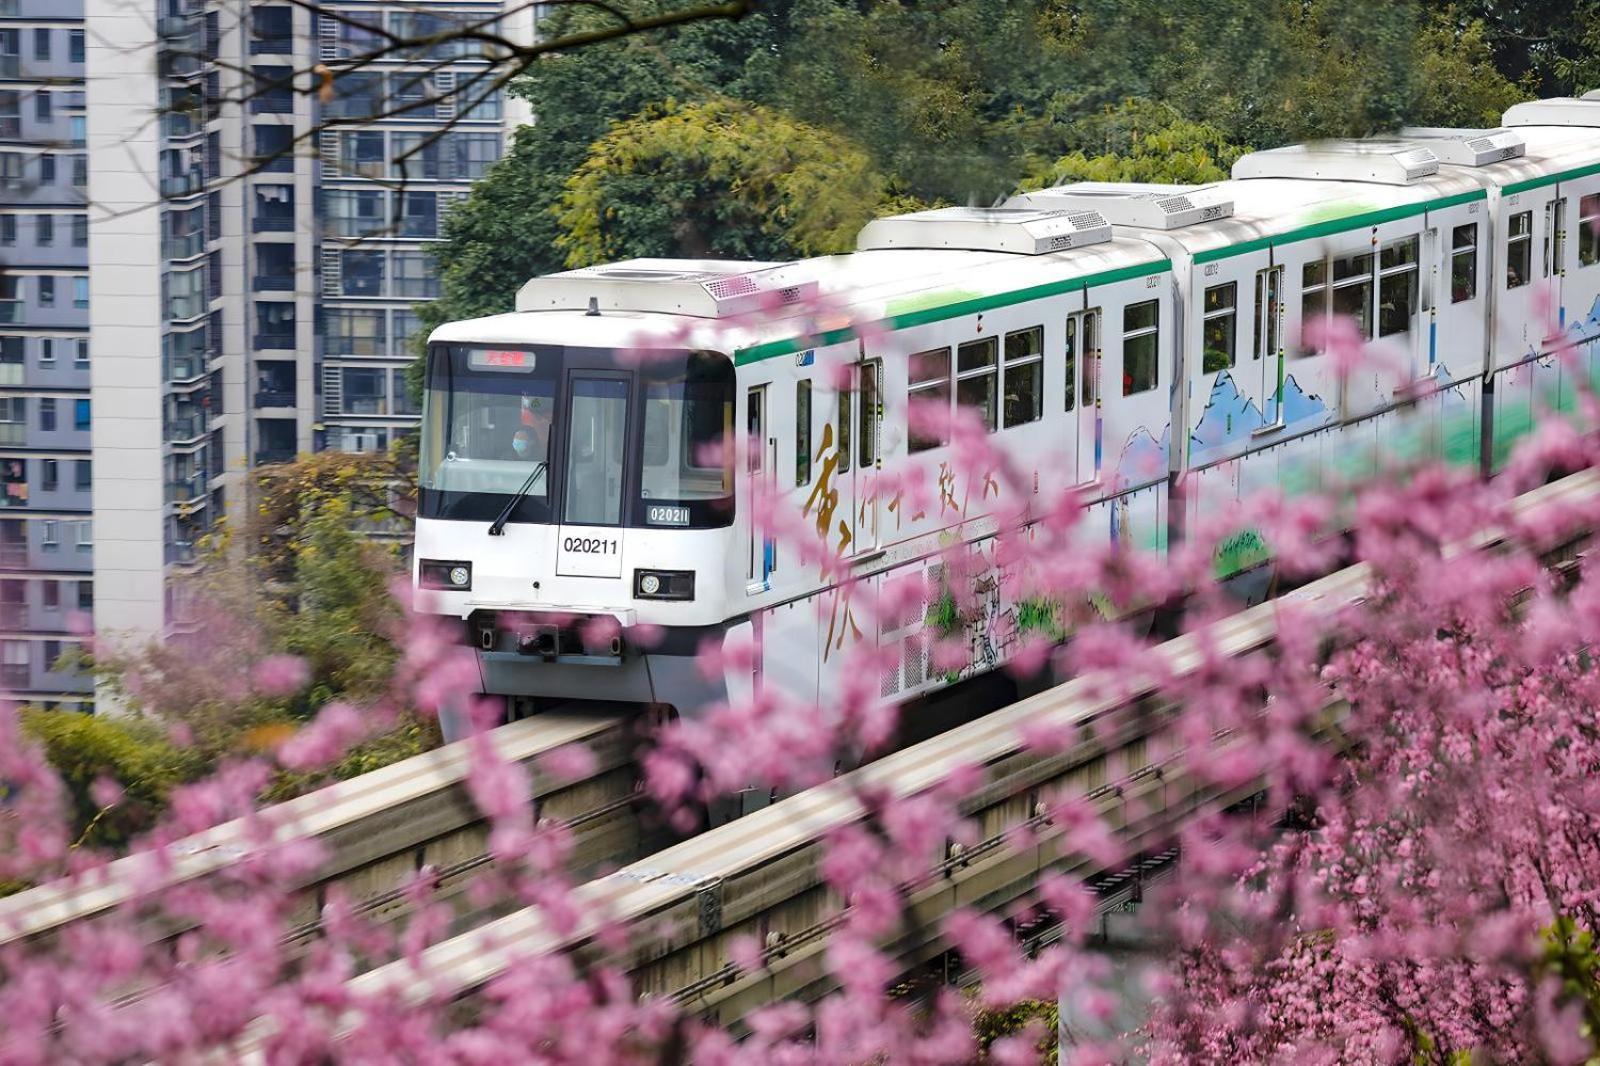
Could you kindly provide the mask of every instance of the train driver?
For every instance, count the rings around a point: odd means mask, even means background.
[[[548,448],[551,419],[550,404],[543,398],[524,395],[521,399],[521,407],[518,426],[512,436],[508,458],[535,461],[548,459]]]

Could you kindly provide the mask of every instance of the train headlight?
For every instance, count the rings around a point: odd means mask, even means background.
[[[419,565],[419,583],[422,588],[455,591],[466,591],[471,589],[471,562],[420,560]]]
[[[661,600],[692,600],[694,596],[694,572],[675,570],[639,570],[634,571],[635,598]]]

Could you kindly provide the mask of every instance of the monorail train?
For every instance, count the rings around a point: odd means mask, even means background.
[[[911,399],[969,407],[1044,487],[1082,486],[1094,534],[1153,549],[1260,487],[1296,491],[1364,473],[1380,454],[1433,455],[1493,472],[1542,408],[1572,403],[1573,370],[1550,354],[1558,327],[1568,329],[1592,372],[1600,321],[1600,93],[1515,105],[1497,130],[1407,129],[1391,139],[1329,142],[1252,153],[1238,160],[1231,180],[1206,187],[1075,184],[1019,195],[998,208],[932,210],[871,221],[852,254],[779,264],[642,259],[532,279],[519,292],[516,312],[440,326],[429,340],[414,571],[418,609],[457,618],[479,661],[483,691],[510,696],[514,709],[596,698],[690,710],[767,685],[806,701],[829,698],[847,642],[870,641],[897,651],[880,687],[884,698],[906,698],[947,682],[928,662],[924,611],[878,620],[851,605],[902,578],[924,582],[950,542],[992,559],[995,495],[961,481],[948,444],[906,426]],[[855,579],[848,587],[774,543],[748,502],[760,490],[811,518]],[[1348,314],[1409,385],[1368,373],[1341,378],[1333,356],[1304,346],[1307,325]],[[1006,661],[1016,608],[988,581],[984,616],[968,624],[971,676]],[[881,469],[920,462],[940,481],[939,504],[911,514],[874,492]],[[706,680],[693,659],[705,639],[753,641],[751,668]],[[1235,571],[1260,561],[1260,545],[1242,537],[1222,566]],[[843,309],[838,322],[819,321],[812,296]],[[629,628],[647,623],[658,639],[636,647]]]

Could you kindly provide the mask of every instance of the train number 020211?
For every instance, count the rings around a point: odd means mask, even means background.
[[[563,542],[562,547],[563,551],[576,553],[591,554],[616,554],[618,550],[618,541],[614,539],[578,537],[566,537]]]

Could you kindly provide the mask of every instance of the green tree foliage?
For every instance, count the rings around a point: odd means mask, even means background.
[[[1232,144],[1214,127],[1184,119],[1171,107],[1132,99],[1121,106],[1082,123],[1084,141],[1101,144],[1102,150],[1092,155],[1083,148],[1065,155],[1040,173],[1032,174],[1024,184],[1038,187],[1082,181],[1202,184],[1225,180],[1234,161],[1246,151],[1242,146]]]
[[[207,765],[196,751],[175,745],[156,722],[139,718],[115,718],[27,707],[21,718],[24,733],[42,746],[48,760],[62,779],[72,810],[72,821],[82,844],[94,847],[120,847],[154,823],[174,787],[200,777]],[[105,795],[97,784],[103,780],[116,784],[113,794]]]
[[[567,265],[577,267],[637,254],[777,260],[851,250],[858,230],[870,219],[885,194],[885,184],[865,153],[837,134],[794,120],[762,106],[718,97],[701,103],[655,107],[612,128],[591,147],[589,156],[568,181],[558,216]]]
[[[1484,41],[1492,53],[1495,68],[1530,97],[1579,94],[1600,87],[1600,0],[1434,0],[1433,5],[1458,24],[1481,23]]]

